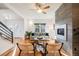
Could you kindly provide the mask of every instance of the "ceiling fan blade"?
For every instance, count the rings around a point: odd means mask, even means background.
[[[46,12],[42,11],[43,14],[48,14]]]
[[[41,7],[41,4],[40,3],[36,3],[37,8],[38,7]]]
[[[47,6],[42,9],[47,9],[51,7],[49,6]]]

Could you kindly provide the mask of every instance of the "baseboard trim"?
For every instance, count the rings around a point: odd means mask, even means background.
[[[24,37],[14,37],[14,39],[24,39]]]
[[[14,47],[11,48],[7,50],[3,53],[0,55],[1,56],[6,56],[11,52],[12,52]]]

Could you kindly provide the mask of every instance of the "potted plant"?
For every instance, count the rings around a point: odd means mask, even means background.
[[[33,32],[26,31],[25,34],[25,39],[30,39],[30,37],[32,33]]]

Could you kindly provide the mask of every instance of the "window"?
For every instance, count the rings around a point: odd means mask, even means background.
[[[35,26],[35,32],[45,32],[45,25],[47,24],[43,23],[36,23],[34,24]]]

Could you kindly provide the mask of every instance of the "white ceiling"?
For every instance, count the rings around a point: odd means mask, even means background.
[[[48,14],[38,13],[37,10],[34,10],[34,5],[36,4],[32,3],[8,3],[4,5],[9,6],[7,7],[14,11],[18,14],[24,18],[30,18],[34,19],[37,18],[35,19],[39,18],[43,19],[44,18],[45,19],[50,18],[50,20],[53,16],[54,13],[55,15],[55,12],[57,9],[62,3],[51,3],[47,4],[50,5],[50,8],[47,13]]]

